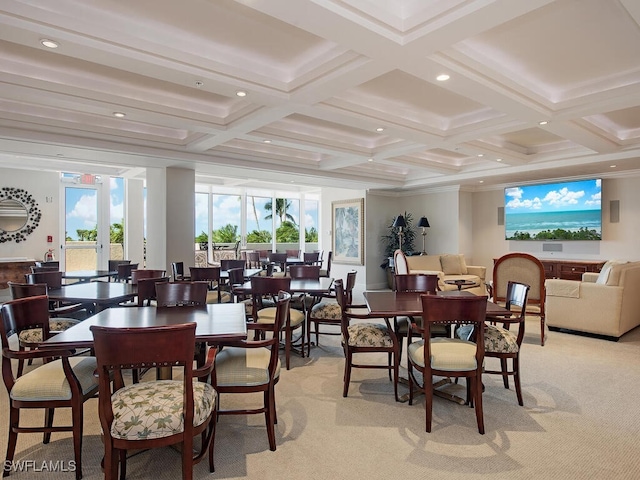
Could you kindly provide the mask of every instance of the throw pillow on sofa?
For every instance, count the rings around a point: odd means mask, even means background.
[[[628,263],[625,261],[611,260],[606,262],[603,266],[597,279],[595,283],[598,284],[606,285],[608,280],[610,271],[613,266]]]
[[[466,263],[465,266],[465,272],[463,273],[462,265],[460,259],[460,255],[446,254],[442,255],[440,259],[443,273],[446,275],[459,275],[466,274]]]

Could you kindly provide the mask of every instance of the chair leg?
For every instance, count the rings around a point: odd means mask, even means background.
[[[545,329],[545,319],[544,315],[540,315],[541,333],[541,346],[544,346],[545,341],[544,337]]]
[[[187,436],[183,439],[182,446],[182,480],[193,480],[193,436]]]
[[[10,406],[9,419],[9,428],[8,437],[6,458],[6,462],[10,462],[13,460],[17,443],[17,429],[19,425],[19,421],[20,413],[19,409]],[[8,476],[9,472],[3,470],[3,476]]]
[[[522,395],[520,378],[519,363],[519,356],[517,356],[512,359],[513,370],[514,372],[514,380],[515,388],[519,405],[523,407],[523,399]]]
[[[212,429],[211,436],[211,441],[209,447],[209,464],[210,472],[215,472],[214,457],[214,451],[215,439],[216,429],[218,417],[217,412],[217,407],[214,411],[213,416],[211,420],[210,428]]]
[[[432,421],[433,397],[433,379],[432,375],[427,376],[426,373],[423,377],[423,387],[425,398],[425,406],[426,432],[431,433]]]
[[[287,327],[285,331],[285,352],[286,366],[286,370],[290,370],[290,353],[292,341],[292,333],[291,329]]]
[[[120,480],[126,480],[126,450],[118,450],[118,457],[116,457],[116,467],[113,473],[114,477],[112,478],[117,478],[118,466],[117,458],[119,458],[120,474]]]
[[[398,353],[394,353],[393,356],[394,361],[393,368],[393,375],[394,391],[395,401],[398,402],[399,400],[398,390],[399,370],[399,358]]]
[[[275,403],[272,393],[269,389],[264,392],[265,412],[266,425],[270,450],[274,451],[276,450],[275,429],[274,415],[275,411]]]
[[[74,450],[74,457],[76,464],[76,480],[80,480],[82,477],[82,447],[83,425],[83,406],[82,399],[79,399],[77,405],[72,406],[72,430]],[[52,413],[51,417],[53,417]]]
[[[348,396],[349,385],[350,381],[351,369],[352,355],[350,350],[346,347],[345,354],[345,368],[343,380],[344,380],[343,393],[343,398]]]
[[[473,387],[475,403],[475,411],[477,419],[478,430],[481,435],[485,433],[483,417],[482,390],[482,385],[481,374],[472,378]]]
[[[53,424],[53,421],[55,409],[53,408],[49,408],[45,409],[45,428],[51,428]],[[43,444],[48,444],[50,441],[51,436],[51,432],[44,432],[43,437]]]
[[[503,382],[505,389],[509,389],[508,370],[507,359],[505,358],[500,358],[501,369],[503,380]]]

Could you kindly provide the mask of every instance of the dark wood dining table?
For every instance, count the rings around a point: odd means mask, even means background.
[[[96,312],[117,304],[134,299],[137,294],[137,286],[128,283],[110,282],[78,282],[77,284],[65,285],[57,289],[48,289],[49,299],[67,303],[74,303],[93,304]]]
[[[196,322],[196,341],[218,344],[242,340],[247,338],[247,332],[244,305],[240,304],[228,303],[230,304],[209,304],[204,307],[169,307],[159,308],[151,306],[143,307],[127,307],[106,309],[43,342],[43,346],[51,348],[91,348],[93,344],[93,337],[90,327],[94,325],[116,328],[140,328]]]
[[[388,318],[400,316],[419,316],[423,313],[421,297],[422,293],[416,292],[371,291],[369,292],[364,292],[365,301],[371,317],[377,317]],[[450,379],[444,379],[434,383],[434,395],[463,405],[466,401],[457,396],[441,390],[436,389],[450,383]],[[488,300],[487,305],[487,317],[507,317],[511,316],[512,312],[505,308]],[[439,291],[435,294],[442,296],[473,296],[474,294],[464,290],[456,291]],[[409,400],[409,394],[400,396],[400,401],[405,402]],[[400,383],[408,383],[407,379],[400,378]],[[418,391],[414,391],[414,395],[422,393],[422,390]]]
[[[333,284],[333,278],[322,277],[317,280],[311,279],[291,279],[290,288],[290,293],[304,293],[312,295],[319,295],[328,294]],[[242,294],[249,295],[251,294],[251,281],[246,281],[243,285],[236,288],[237,292]]]
[[[104,278],[110,278],[117,275],[117,271],[99,270],[82,270],[80,271],[63,272],[62,277],[64,279],[77,280],[80,282],[88,282],[95,279]]]

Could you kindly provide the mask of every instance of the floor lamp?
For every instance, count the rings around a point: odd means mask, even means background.
[[[406,223],[405,219],[403,215],[398,215],[395,219],[393,225],[394,228],[398,228],[399,245],[399,249],[402,251],[403,238],[404,234],[403,232],[403,228],[406,227]]]
[[[422,249],[421,255],[426,255],[426,228],[430,227],[427,217],[422,216],[419,221],[418,226],[422,228],[423,246],[423,251]]]

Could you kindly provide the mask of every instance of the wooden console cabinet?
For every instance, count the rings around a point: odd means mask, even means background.
[[[30,267],[35,265],[35,261],[31,260],[25,261],[0,261],[0,288],[8,288],[8,282],[11,281],[21,283],[25,283],[25,274],[31,273]]]
[[[582,274],[586,272],[593,272],[598,273],[601,269],[605,262],[606,261],[589,261],[571,260],[549,259],[539,259],[544,266],[545,272],[545,278],[556,278],[570,280],[582,280]]]

